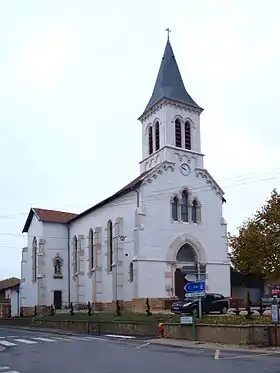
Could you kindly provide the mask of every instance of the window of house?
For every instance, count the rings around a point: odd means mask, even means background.
[[[197,223],[198,221],[198,203],[196,199],[193,200],[192,209],[192,222]]]
[[[32,245],[32,276],[33,282],[36,282],[37,278],[37,241],[36,237],[34,237]]]
[[[94,243],[93,238],[94,236],[93,231],[94,230],[90,229],[89,234],[89,270],[91,271],[94,267]]]
[[[189,219],[188,214],[188,193],[187,191],[183,191],[182,193],[182,197],[181,212],[181,217],[182,221],[187,222],[188,222]]]
[[[134,279],[134,269],[133,262],[131,262],[129,268],[129,281],[132,283]]]
[[[172,218],[174,221],[178,221],[178,202],[179,202],[177,197],[175,196],[172,201]]]
[[[155,125],[155,150],[159,150],[160,146],[160,139],[159,126],[159,122],[157,121]]]
[[[181,121],[177,118],[175,121],[175,146],[178,147],[182,147],[181,129]]]
[[[112,272],[113,258],[113,229],[112,222],[110,219],[107,224],[107,255],[108,261],[107,259],[108,267],[108,271]]]
[[[191,150],[191,125],[189,121],[186,121],[185,124],[185,148]]]
[[[153,152],[153,129],[151,125],[149,128],[149,154],[150,156]]]

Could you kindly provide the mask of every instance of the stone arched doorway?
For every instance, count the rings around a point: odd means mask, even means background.
[[[180,299],[185,299],[185,293],[184,288],[185,284],[189,281],[196,281],[196,271],[197,273],[196,265],[198,261],[197,253],[191,244],[187,243],[184,243],[177,252],[176,257],[175,283],[175,295]],[[188,280],[184,279],[187,274],[188,276]]]

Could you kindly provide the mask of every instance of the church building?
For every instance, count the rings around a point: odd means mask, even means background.
[[[76,305],[91,302],[95,310],[108,310],[115,306],[117,299],[125,310],[142,311],[145,307],[145,299],[149,298],[152,309],[165,309],[170,299],[183,298],[185,282],[205,278],[207,291],[230,296],[230,267],[227,242],[227,224],[223,216],[224,192],[204,166],[204,155],[201,148],[200,116],[203,111],[186,90],[168,37],[151,98],[139,118],[142,128],[142,154],[139,176],[113,195],[79,214],[36,208],[31,208],[23,230],[28,236],[27,247],[22,250],[22,281],[20,289],[20,301],[23,309],[33,309],[34,305],[43,306],[53,305],[59,310],[72,302]]]

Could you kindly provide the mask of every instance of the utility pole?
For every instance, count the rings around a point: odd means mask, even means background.
[[[199,318],[201,321],[202,317],[202,298],[203,297],[199,296]],[[198,281],[202,280],[201,279],[200,264],[199,262],[197,265],[197,273]]]

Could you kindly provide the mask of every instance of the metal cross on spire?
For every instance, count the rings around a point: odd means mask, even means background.
[[[167,39],[169,42],[169,35],[171,31],[169,28],[166,28],[165,31],[167,31]]]

